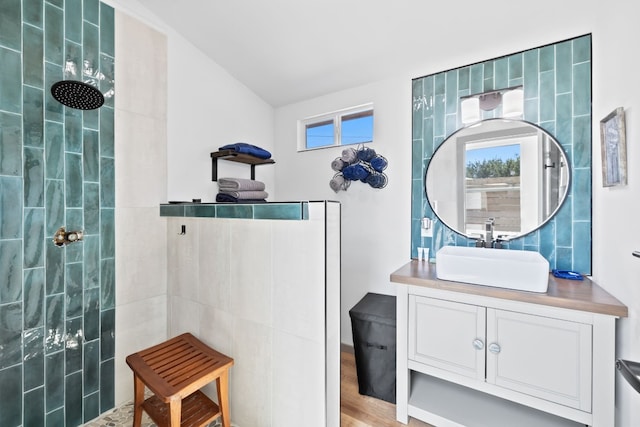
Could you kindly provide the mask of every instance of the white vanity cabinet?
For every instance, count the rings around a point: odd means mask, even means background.
[[[626,307],[591,281],[569,283],[551,278],[549,290],[546,294],[515,291],[437,280],[432,264],[413,261],[390,276],[397,289],[397,420],[407,424],[410,415],[438,427],[447,426],[584,426],[609,427],[614,425],[615,359],[615,319],[627,315]]]

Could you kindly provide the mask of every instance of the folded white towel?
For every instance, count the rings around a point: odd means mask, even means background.
[[[268,197],[268,193],[264,191],[222,191],[221,189],[220,193],[226,194],[234,197],[240,200],[255,199],[265,199]]]
[[[254,180],[237,178],[218,178],[218,186],[221,191],[265,191],[265,185],[263,182]]]

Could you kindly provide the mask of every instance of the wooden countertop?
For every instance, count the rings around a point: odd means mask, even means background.
[[[628,308],[618,300],[595,283],[586,277],[581,281],[556,278],[550,274],[548,292],[542,293],[520,291],[441,280],[436,277],[436,265],[423,261],[413,260],[391,274],[390,278],[392,282],[410,285],[419,286],[477,295],[570,309],[621,317],[628,317]]]

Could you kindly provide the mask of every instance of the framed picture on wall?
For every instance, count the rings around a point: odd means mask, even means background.
[[[624,109],[619,107],[600,121],[601,139],[602,172],[603,186],[607,187],[627,184],[627,166],[626,143]]]

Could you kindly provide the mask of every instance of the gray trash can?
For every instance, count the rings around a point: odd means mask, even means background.
[[[367,293],[349,312],[351,320],[355,358],[359,389],[359,393],[381,399],[392,403],[396,402],[396,296]]]

